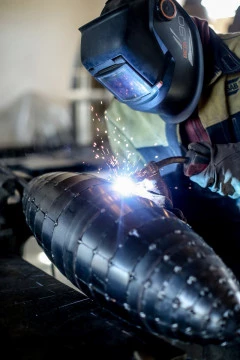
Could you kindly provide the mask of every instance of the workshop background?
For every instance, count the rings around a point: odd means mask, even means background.
[[[96,152],[99,143],[107,144],[107,135],[104,122],[104,112],[112,98],[111,94],[101,87],[87,72],[81,65],[80,58],[80,48],[81,36],[79,27],[98,16],[103,8],[105,0],[0,0],[0,143],[0,157],[11,165],[18,161],[36,172],[44,166],[48,169],[56,166],[56,162],[87,162],[93,165],[93,172],[104,166],[105,158]],[[186,1],[180,2],[190,14],[198,16],[198,7],[204,6],[209,22],[216,32],[226,32],[233,22],[236,11],[239,6],[239,0],[220,1],[222,0]],[[72,286],[51,263],[31,235],[24,245],[22,257],[28,262],[66,284]],[[39,154],[42,150],[45,157],[33,158],[32,153],[33,148]],[[73,146],[78,150],[68,158],[68,150],[69,146]],[[49,154],[51,149],[60,151],[60,155],[51,158]]]
[[[7,150],[14,149],[18,152],[34,147],[41,150],[45,146],[49,149],[63,147],[73,143],[80,147],[86,148],[91,147],[95,136],[95,125],[98,121],[98,130],[104,135],[102,124],[97,120],[110,100],[110,95],[96,84],[80,63],[80,41],[81,35],[78,28],[100,14],[103,4],[102,0],[87,1],[83,0],[50,0],[46,1],[34,0],[0,0],[0,94],[0,151],[4,157]],[[51,268],[43,253],[39,253],[35,240],[31,239],[24,248],[24,257],[31,262],[49,272]],[[91,160],[87,154],[86,162],[94,159],[94,153]]]

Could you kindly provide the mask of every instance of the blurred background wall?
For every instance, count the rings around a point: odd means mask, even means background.
[[[0,146],[14,145],[17,141],[21,145],[28,145],[46,135],[46,126],[48,127],[47,131],[51,133],[50,122],[63,128],[69,128],[69,119],[72,115],[71,106],[76,98],[75,92],[71,92],[75,78],[79,77],[80,81],[75,81],[75,85],[81,85],[84,89],[92,85],[84,70],[79,73],[79,55],[81,33],[77,28],[100,14],[104,2],[99,0],[0,0],[0,102]],[[89,92],[78,94],[79,104],[85,103],[85,107],[80,110],[83,119],[76,124],[74,130],[80,132],[76,137],[83,146],[91,143],[92,129],[89,125],[89,119],[90,113],[85,110],[87,105],[89,110]],[[39,124],[41,120],[43,124],[41,130]],[[55,116],[58,121],[53,121]],[[24,128],[26,134],[22,134]],[[77,108],[75,113],[79,112]]]
[[[99,15],[101,9],[103,4],[103,0],[0,0],[0,89],[0,108],[7,104],[14,98],[25,92],[34,90],[43,92],[52,96],[62,97],[66,97],[66,90],[69,89],[74,60],[80,43],[80,33],[78,29],[84,23]]]

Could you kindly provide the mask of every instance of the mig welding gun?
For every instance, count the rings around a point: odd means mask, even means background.
[[[212,145],[206,142],[197,142],[189,144],[185,157],[181,156],[167,158],[158,162],[153,161],[148,164],[141,170],[134,174],[137,180],[147,179],[152,182],[153,188],[152,193],[158,194],[162,194],[166,200],[164,206],[170,208],[172,205],[172,201],[171,194],[167,186],[161,177],[160,170],[163,166],[173,163],[183,163],[183,173],[187,176],[194,182],[204,188],[209,188],[211,191],[223,196],[227,196],[234,199],[238,198],[240,194],[239,168],[240,144],[236,143]]]
[[[199,145],[199,153],[196,148],[193,150],[189,149],[187,153],[188,156],[175,156],[171,157],[155,162],[156,161],[151,161],[144,167],[140,170],[135,172],[132,177],[134,181],[143,183],[146,182],[147,193],[146,197],[147,197],[159,206],[162,206],[168,209],[173,211],[178,217],[185,221],[186,220],[182,212],[178,209],[173,207],[173,204],[171,192],[165,181],[163,179],[161,175],[160,171],[164,166],[169,165],[175,163],[179,163],[183,164],[185,176],[198,176],[199,173],[203,171],[209,166],[210,160],[210,150],[206,147],[204,152]],[[151,185],[150,187],[149,182]]]

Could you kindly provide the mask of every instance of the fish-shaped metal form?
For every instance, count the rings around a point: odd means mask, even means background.
[[[138,196],[123,197],[114,190],[110,181],[88,173],[53,172],[39,176],[31,180],[25,188],[23,196],[23,208],[27,223],[42,249],[63,275],[87,295],[98,301],[117,316],[127,320],[134,325],[158,336],[199,344],[228,344],[240,341],[240,285],[231,271],[209,245],[185,222],[181,220],[170,211],[157,206],[149,200]]]

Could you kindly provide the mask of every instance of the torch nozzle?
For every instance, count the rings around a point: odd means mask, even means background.
[[[147,180],[151,182],[152,187],[149,193],[149,197],[154,199],[154,202],[158,204],[159,200],[158,199],[160,195],[165,198],[165,207],[173,209],[173,204],[171,191],[163,179],[160,173],[160,169],[167,165],[175,163],[184,163],[188,161],[188,157],[178,156],[174,156],[176,157],[171,157],[161,160],[157,162],[153,161],[149,162],[146,166],[139,171],[135,172],[132,177],[134,181],[139,183]],[[176,209],[178,215],[182,220],[186,221],[185,217],[180,210]],[[162,198],[160,202],[162,203]]]

